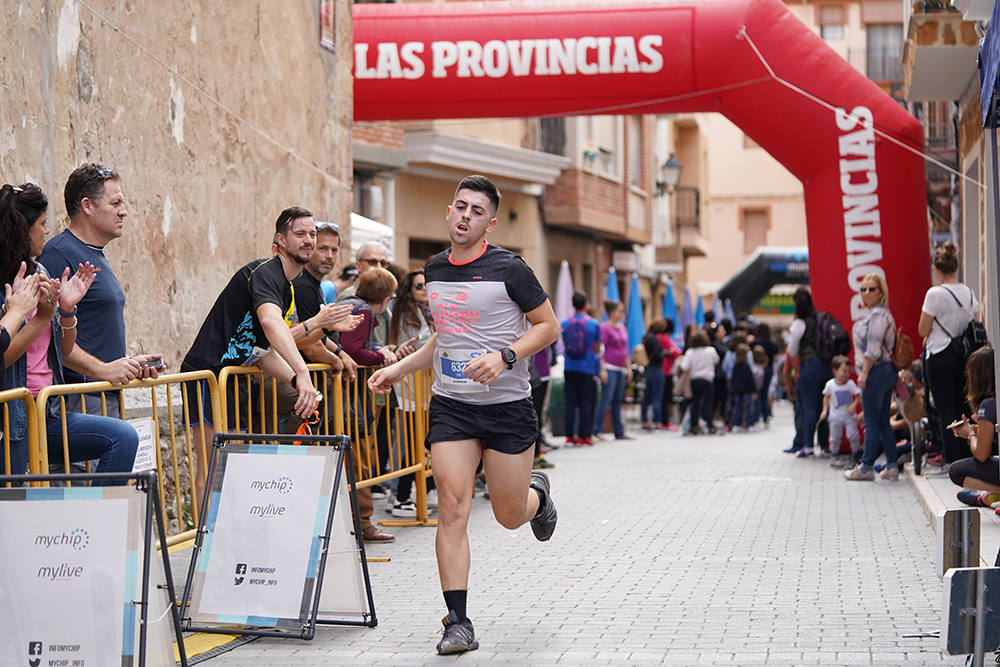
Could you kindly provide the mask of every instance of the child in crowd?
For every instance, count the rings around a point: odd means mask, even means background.
[[[751,353],[753,361],[752,367],[754,380],[754,385],[757,396],[753,418],[753,425],[756,425],[758,421],[762,421],[765,427],[769,426],[770,404],[770,383],[771,373],[767,373],[771,364],[766,350],[761,344],[755,344],[752,348]]]
[[[984,347],[971,354],[966,364],[967,386],[967,400],[976,412],[976,424],[970,424],[965,415],[948,426],[957,437],[967,440],[972,456],[960,459],[951,464],[949,471],[950,479],[957,485],[964,487],[956,496],[967,505],[987,507],[1000,505],[1000,463],[997,455],[994,350]]]
[[[745,431],[749,430],[753,410],[752,405],[756,397],[753,371],[748,359],[750,348],[746,343],[740,342],[735,346],[730,388],[731,400],[730,431],[740,427]]]
[[[715,378],[715,368],[720,360],[717,351],[710,344],[708,333],[699,329],[692,334],[690,343],[679,363],[680,371],[690,373],[692,395],[690,419],[690,434],[700,433],[699,418],[704,419],[709,433],[716,434],[716,428],[713,424],[714,403],[713,398],[713,382]]]
[[[851,377],[851,365],[847,356],[837,355],[830,361],[834,377],[827,382],[823,390],[823,407],[819,417],[820,421],[827,419],[830,431],[830,452],[835,457],[830,466],[841,468],[852,467],[855,459],[860,456],[860,440],[856,414],[856,410],[860,400],[861,391]],[[842,437],[845,431],[850,444],[851,456],[842,458],[839,454]]]

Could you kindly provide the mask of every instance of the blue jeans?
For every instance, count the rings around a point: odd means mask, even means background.
[[[662,399],[665,380],[662,365],[652,364],[646,367],[644,372],[645,386],[641,403],[641,422],[661,424],[662,414]],[[652,418],[647,421],[647,410],[652,407]]]
[[[610,406],[613,431],[615,436],[621,438],[624,434],[624,428],[621,415],[621,408],[624,397],[625,385],[625,373],[622,371],[607,369],[608,384],[602,386],[602,392],[599,406],[596,412],[592,432],[598,434],[603,432],[603,422],[606,411]]]
[[[737,426],[749,426],[753,421],[752,394],[748,393],[735,393],[731,395],[731,410],[730,427],[734,428]]]
[[[592,374],[578,371],[565,371],[564,376],[565,381],[564,388],[565,431],[567,437],[589,438],[591,434],[590,428],[593,424],[594,418],[593,412],[596,395],[596,383]]]
[[[885,451],[887,468],[897,464],[897,454],[894,434],[890,424],[890,408],[892,391],[896,383],[897,373],[891,362],[884,362],[871,367],[865,387],[862,391],[861,400],[864,415],[865,433],[862,463],[865,469],[871,469],[881,449]]]
[[[802,363],[796,385],[796,400],[802,408],[802,422],[801,443],[803,448],[810,451],[813,449],[818,419],[822,406],[822,392],[827,381],[833,377],[828,364],[815,356]]]
[[[95,472],[131,472],[138,444],[138,435],[130,423],[117,419],[67,411],[66,416],[70,462],[76,462],[100,459]],[[62,427],[59,419],[49,416],[46,421],[48,452],[50,462],[63,462],[62,437]],[[11,442],[11,474],[24,474],[28,469],[28,453],[27,438]],[[107,485],[123,485],[125,482],[94,482],[94,486]]]

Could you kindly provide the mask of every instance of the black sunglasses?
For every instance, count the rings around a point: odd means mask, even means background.
[[[91,174],[87,181],[88,182],[96,178],[100,178],[103,180],[112,178],[113,172],[110,168],[106,167],[100,167]]]

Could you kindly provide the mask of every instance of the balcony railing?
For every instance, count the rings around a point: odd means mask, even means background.
[[[928,13],[940,11],[955,11],[951,4],[950,0],[920,0],[921,13]]]
[[[695,187],[686,186],[676,188],[674,194],[674,221],[677,228],[689,228],[700,229],[700,194],[699,189]]]

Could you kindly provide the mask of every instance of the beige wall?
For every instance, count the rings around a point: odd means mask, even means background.
[[[0,172],[4,181],[37,180],[51,197],[49,228],[58,233],[66,221],[61,191],[69,172],[84,160],[108,163],[120,172],[129,212],[124,235],[106,249],[127,294],[126,322],[130,352],[162,352],[175,370],[219,291],[239,265],[268,252],[275,217],[285,206],[304,205],[324,219],[345,220],[350,210],[351,10],[347,0],[337,1],[337,54],[319,48],[318,3],[312,0],[184,1],[167,3],[101,0],[89,3],[106,21],[71,0],[27,0],[0,8],[0,71],[4,71],[0,112]]]
[[[766,245],[795,246],[807,244],[805,209],[801,183],[763,149],[745,141],[743,131],[720,114],[697,114],[698,139],[685,141],[683,153],[678,155],[688,170],[684,155],[694,156],[696,142],[701,155],[696,171],[703,179],[699,185],[702,197],[701,220],[703,235],[708,239],[710,250],[706,257],[693,257],[688,260],[687,279],[693,293],[712,294],[733,275],[750,254],[744,252],[744,234],[741,227],[743,211],[747,209],[767,210],[769,217]],[[682,173],[682,184],[688,183]]]

